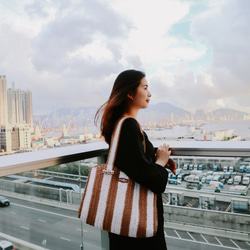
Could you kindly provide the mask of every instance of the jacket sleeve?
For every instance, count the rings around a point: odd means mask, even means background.
[[[157,164],[155,164],[153,160],[144,153],[143,138],[139,125],[135,119],[131,118],[127,118],[124,122],[122,126],[119,140],[115,162],[115,166],[122,170],[124,172],[132,179],[142,185],[148,188],[153,192],[158,194],[164,192],[167,184],[168,178],[168,174],[167,170],[163,167]]]

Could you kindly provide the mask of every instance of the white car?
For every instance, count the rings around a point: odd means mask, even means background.
[[[8,241],[4,240],[3,240],[1,241],[0,242],[0,249],[3,250],[15,250],[15,249],[12,243]]]

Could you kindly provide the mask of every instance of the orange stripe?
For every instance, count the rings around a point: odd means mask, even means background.
[[[94,225],[97,211],[100,194],[103,179],[103,175],[102,170],[107,166],[104,164],[100,165],[102,166],[97,166],[96,176],[95,181],[93,186],[92,195],[89,208],[88,215],[86,221],[86,223],[90,225]]]
[[[129,231],[130,219],[131,221],[132,207],[133,200],[134,188],[135,182],[129,178],[128,181],[127,191],[126,193],[125,204],[123,216],[121,224],[121,229],[120,234],[123,235],[128,236]]]
[[[106,207],[103,224],[103,229],[107,231],[110,231],[111,227],[113,214],[116,198],[118,186],[118,180],[120,172],[119,168],[113,167],[114,173],[112,177],[110,185],[109,190]]]
[[[158,228],[158,218],[157,203],[157,196],[155,193],[154,198],[154,236],[157,232]]]
[[[145,187],[141,186],[140,187],[139,205],[139,221],[138,225],[137,236],[138,238],[142,238],[146,237],[146,233],[147,219],[147,190]]]

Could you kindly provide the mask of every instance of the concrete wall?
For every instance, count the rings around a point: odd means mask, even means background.
[[[224,212],[208,210],[199,209],[183,207],[168,205],[164,205],[164,219],[170,221],[182,223],[187,223],[195,225],[202,225],[207,227],[211,227],[222,228],[241,231],[250,232],[250,214],[244,215],[246,214],[239,214],[228,212]]]
[[[72,190],[67,190],[59,188],[53,188],[40,186],[32,184],[22,183],[1,179],[0,184],[0,190],[3,190],[8,192],[12,192],[17,194],[21,194],[29,196],[34,197],[49,199],[55,201],[63,202],[71,204],[80,204],[80,197],[79,193],[76,193]]]
[[[186,189],[184,190],[174,186],[167,186],[166,190],[164,191],[167,193],[171,191],[171,190],[178,191],[182,191],[184,192],[184,196],[194,197],[195,198],[199,198],[200,195],[211,195],[216,196],[216,201],[229,202],[234,198],[240,198],[247,199],[250,205],[250,196],[245,196],[233,193],[225,193],[221,192],[221,193],[212,192],[208,192],[202,191],[202,189],[198,191],[199,190],[192,190]]]

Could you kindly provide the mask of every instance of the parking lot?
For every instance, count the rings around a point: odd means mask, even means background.
[[[243,164],[232,162],[236,165],[227,165],[207,163],[200,164],[184,163],[178,164],[177,174],[173,175],[170,171],[169,176],[169,184],[176,185],[184,188],[195,189],[201,189],[215,190],[219,192],[223,190],[224,191],[244,193],[247,192],[247,188],[250,182],[250,161]]]
[[[246,250],[250,249],[250,242],[232,239],[227,238],[218,236],[213,236],[203,233],[197,233],[184,231],[173,229],[165,229],[165,234],[167,243],[171,244],[172,241],[176,243],[176,240],[181,241],[183,241],[178,244],[183,244],[183,249],[194,249],[192,250],[199,249],[229,249]],[[171,250],[175,248],[173,246],[173,248],[169,246]]]

